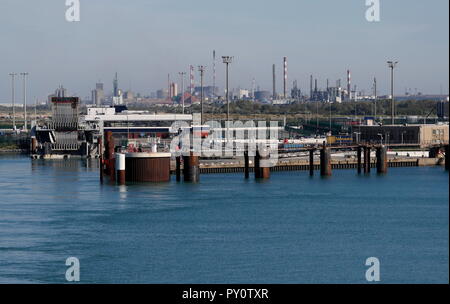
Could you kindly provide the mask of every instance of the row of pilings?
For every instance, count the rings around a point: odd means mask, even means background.
[[[115,146],[112,132],[108,131],[104,133],[104,143],[100,137],[98,145],[101,152],[104,148],[104,153],[100,153],[100,161],[101,165],[100,176],[102,182],[104,174],[108,175],[112,181],[122,184],[126,184],[126,176],[130,173],[125,171],[125,164],[126,162],[124,154],[115,153]],[[376,154],[376,169],[378,174],[387,174],[389,165],[387,153],[389,149],[383,145],[361,145],[351,148],[356,150],[357,158],[357,170],[358,174],[371,174],[371,152],[375,150]],[[190,154],[176,157],[176,179],[179,183],[183,178],[183,182],[200,183],[200,158],[198,153],[190,152]],[[325,142],[322,146],[309,148],[309,170],[310,176],[314,176],[315,170],[320,169],[320,176],[324,177],[328,177],[332,176],[332,162],[331,151],[332,147],[327,146]],[[253,170],[255,179],[270,179],[271,171],[270,150],[266,148],[261,148],[256,150],[254,158],[254,166]],[[246,179],[250,179],[250,159],[249,152],[246,148],[244,152],[244,174]],[[449,145],[438,147],[445,150],[445,167],[448,172],[450,165],[449,156]],[[316,151],[320,151],[320,164],[318,169],[315,161]],[[434,156],[434,152],[438,148],[432,147],[430,150],[430,157]],[[159,180],[168,180],[165,173],[163,178],[159,178]],[[169,160],[167,163],[163,168],[170,167]],[[169,168],[164,171],[171,171]]]
[[[375,147],[369,146],[357,146],[357,166],[358,174],[362,174],[363,169],[365,174],[371,173],[371,153],[372,149],[376,149],[376,163],[377,173],[382,174],[387,173],[388,169],[388,163],[387,150],[388,150],[386,146],[379,146]]]
[[[376,168],[378,173],[383,174],[387,173],[388,165],[387,148],[384,146],[373,147],[369,146],[359,146],[357,149],[358,165],[358,173],[362,173],[362,168],[366,174],[371,172],[371,153],[372,149],[376,149],[377,164]],[[200,166],[199,157],[192,152],[187,156],[180,156],[176,157],[176,179],[179,183],[182,179],[182,174],[184,182],[191,182],[195,183],[200,181]],[[255,179],[270,179],[271,170],[270,153],[267,149],[256,150],[254,161],[254,168],[253,170]],[[320,149],[320,175],[324,177],[332,176],[332,167],[331,148],[325,144]],[[315,167],[315,153],[318,149],[312,147],[309,151],[309,167],[310,175],[314,177]],[[250,178],[250,160],[249,153],[246,149],[244,153],[244,174],[246,179]],[[182,171],[181,166],[182,160],[184,164]]]
[[[382,174],[386,174],[388,170],[387,146],[377,146],[375,147],[366,145],[364,146],[359,146],[356,148],[357,156],[357,168],[358,174],[361,174],[363,170],[365,174],[371,173],[371,153],[372,149],[376,149],[376,154],[377,164],[376,162],[377,173]],[[320,150],[320,175],[324,177],[332,176],[331,148],[324,144]],[[309,151],[309,168],[310,176],[314,176],[315,165],[314,164],[314,155],[318,148],[310,148]]]
[[[184,156],[178,156],[175,158],[176,162],[176,166],[175,171],[177,183],[182,181],[187,182],[196,183],[200,181],[200,163],[199,156],[192,152],[190,152],[190,155]],[[254,159],[254,167],[253,171],[256,179],[270,179],[270,153],[266,148],[261,150],[257,150]],[[244,153],[244,173],[246,179],[250,178],[250,161],[249,152],[247,149]],[[182,168],[182,161],[183,163],[183,171]]]

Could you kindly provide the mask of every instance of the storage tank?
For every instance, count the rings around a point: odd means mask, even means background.
[[[261,102],[268,101],[270,100],[271,96],[271,92],[267,91],[258,91],[256,92],[255,93],[255,99]]]

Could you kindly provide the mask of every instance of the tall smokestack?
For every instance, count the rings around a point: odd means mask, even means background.
[[[284,57],[284,99],[288,98],[287,97],[287,84],[288,76],[288,72],[287,57]]]
[[[311,75],[310,78],[310,100],[312,100],[313,94],[313,75]]]
[[[171,92],[171,85],[170,78],[170,74],[168,74],[168,96],[169,100],[172,99]]]
[[[273,64],[273,99],[275,100],[277,98],[276,89],[276,66],[277,65]]]
[[[351,90],[351,73],[349,69],[347,72],[347,85],[348,95],[348,99],[351,100],[351,95],[352,97]]]
[[[213,101],[214,101],[216,97],[216,52],[217,51],[213,50],[213,99],[212,97]]]
[[[374,85],[373,83],[374,89],[374,98],[377,99],[377,80],[378,79],[374,78]]]
[[[318,81],[319,80],[315,79],[315,87],[314,91],[317,92],[318,90]]]
[[[115,76],[113,83],[113,95],[114,97],[118,97],[119,93],[118,95],[118,74],[116,71]]]
[[[195,86],[194,79],[194,66],[192,65],[190,65],[190,94],[193,95],[194,93]]]

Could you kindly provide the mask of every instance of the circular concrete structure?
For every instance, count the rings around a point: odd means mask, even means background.
[[[170,165],[171,153],[125,153],[126,171],[126,182],[166,182],[170,181]]]

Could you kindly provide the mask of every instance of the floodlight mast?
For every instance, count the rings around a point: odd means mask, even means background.
[[[233,57],[231,56],[222,56],[223,62],[225,65],[226,63],[226,92],[227,110],[227,121],[230,121],[229,102],[229,64],[231,64],[233,60]]]
[[[394,70],[396,67],[398,63],[398,61],[387,61],[389,69],[390,67],[391,73],[391,124],[394,125],[395,125],[395,107],[394,88]]]

